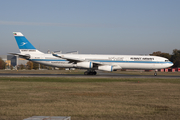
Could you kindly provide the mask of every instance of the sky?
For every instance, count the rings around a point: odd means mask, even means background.
[[[43,52],[52,51],[61,51],[64,53],[72,51],[77,51],[83,54],[127,54],[129,55],[150,54],[156,51],[166,52],[172,54],[173,49],[180,49],[180,0],[14,0],[0,0],[0,55],[5,55],[12,52],[19,52],[18,47],[13,35],[13,32],[22,32],[25,37],[33,44],[35,48]]]

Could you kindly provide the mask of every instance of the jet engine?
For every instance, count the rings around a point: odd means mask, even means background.
[[[77,67],[88,68],[93,68],[93,63],[91,62],[79,62],[75,65],[77,65]]]
[[[98,66],[98,70],[108,71],[112,71],[111,72],[116,70],[119,69],[123,69],[119,66],[114,66],[108,65],[104,65],[102,66]]]
[[[98,70],[109,71],[113,71],[113,66],[107,65],[103,65],[105,66],[98,66]]]

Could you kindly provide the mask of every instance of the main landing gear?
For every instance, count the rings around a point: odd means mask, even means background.
[[[155,70],[154,76],[157,76],[157,70]]]
[[[84,72],[84,75],[96,75],[98,73],[94,70],[88,70]]]

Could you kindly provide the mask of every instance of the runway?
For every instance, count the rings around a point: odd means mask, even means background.
[[[130,75],[124,74],[112,73],[108,73],[100,72],[96,75],[91,75],[75,74],[21,74],[5,73],[0,73],[0,77],[70,77],[74,78],[72,77],[81,78],[177,78],[175,79],[180,78],[180,76],[170,75],[156,75],[158,76],[150,75]]]

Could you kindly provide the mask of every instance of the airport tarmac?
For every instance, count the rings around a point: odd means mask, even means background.
[[[168,75],[156,75],[158,76],[150,75],[130,75],[124,74],[112,73],[108,73],[100,72],[96,75],[91,75],[75,74],[21,74],[5,73],[0,73],[0,77],[77,77],[75,78],[79,77],[82,78],[80,77],[84,78],[82,77],[89,78],[180,78],[180,76]]]

